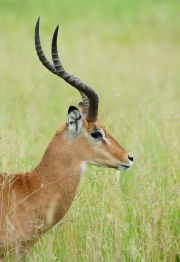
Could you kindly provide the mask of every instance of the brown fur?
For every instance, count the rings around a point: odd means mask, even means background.
[[[11,257],[20,257],[30,251],[32,247],[44,233],[54,225],[59,222],[69,209],[75,196],[82,171],[82,163],[87,162],[91,163],[95,162],[105,166],[117,168],[117,162],[129,163],[128,154],[106,131],[99,119],[92,123],[87,122],[83,117],[83,126],[79,136],[76,140],[69,139],[69,131],[65,123],[62,124],[50,142],[40,163],[30,172],[23,174],[10,175],[2,174],[0,176],[0,241],[0,258],[2,259],[9,252]],[[96,145],[90,142],[89,138],[89,134],[94,127],[104,130],[106,141],[98,142]]]

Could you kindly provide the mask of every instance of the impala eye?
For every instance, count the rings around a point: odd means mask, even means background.
[[[101,139],[103,137],[101,132],[97,131],[92,133],[91,132],[91,136],[95,139]]]

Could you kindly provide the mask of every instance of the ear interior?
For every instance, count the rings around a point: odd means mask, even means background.
[[[66,123],[68,127],[68,129],[75,133],[79,133],[82,127],[82,114],[79,109],[73,106],[70,106],[68,111],[67,120],[66,118]]]

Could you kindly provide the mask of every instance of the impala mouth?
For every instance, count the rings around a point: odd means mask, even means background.
[[[129,168],[133,165],[130,164],[130,165],[119,164],[121,165],[118,165],[118,169],[121,170],[126,170],[131,169]]]

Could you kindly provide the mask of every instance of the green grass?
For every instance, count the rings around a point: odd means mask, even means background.
[[[38,163],[49,141],[62,121],[66,118],[69,105],[77,105],[80,100],[79,94],[64,82],[48,72],[39,62],[34,47],[34,26],[37,18],[41,15],[41,37],[44,50],[49,59],[52,33],[56,25],[60,25],[58,43],[59,51],[64,67],[96,89],[100,97],[99,117],[113,136],[127,149],[132,153],[135,159],[134,167],[128,172],[118,172],[114,170],[90,167],[82,177],[74,203],[63,221],[44,236],[24,261],[78,261],[103,261],[107,262],[122,261],[180,261],[180,167],[179,163],[180,151],[180,47],[180,1],[173,0],[132,1],[128,0],[96,1],[71,1],[27,1],[1,0],[0,22],[0,95],[1,99],[0,130],[0,170],[10,173],[18,173],[33,169]]]

